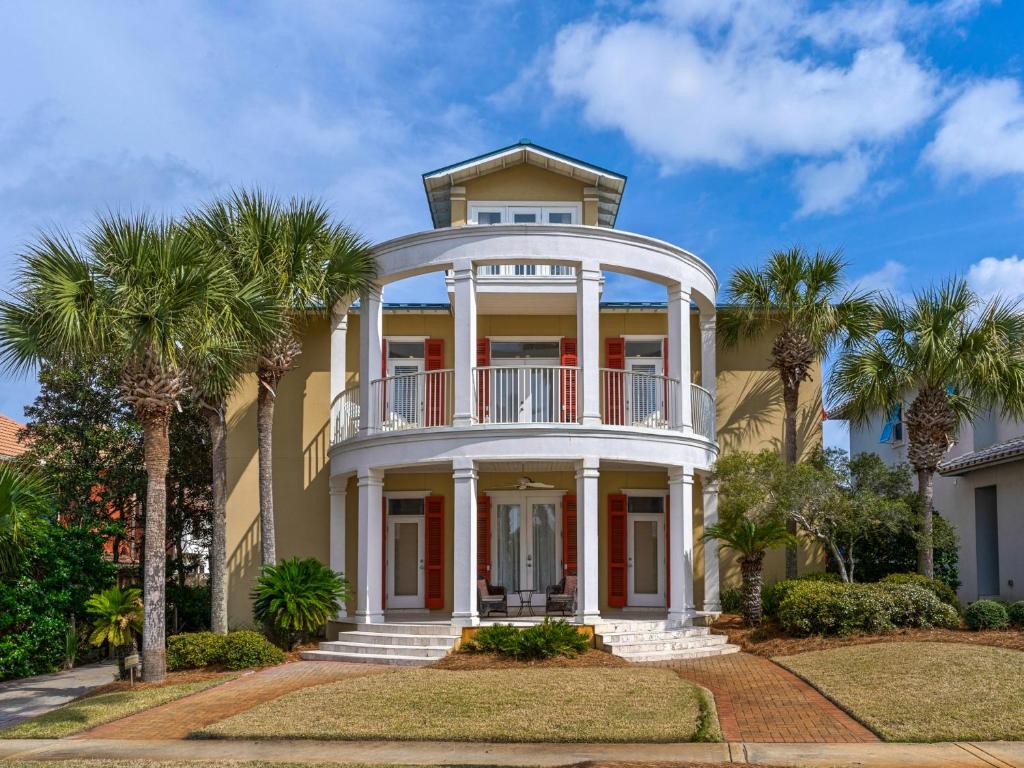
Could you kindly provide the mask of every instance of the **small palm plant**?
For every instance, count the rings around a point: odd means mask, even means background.
[[[307,636],[318,631],[335,616],[348,596],[348,582],[338,573],[333,571],[315,558],[301,559],[296,557],[274,565],[264,565],[252,595],[254,603],[254,617],[265,626],[279,644],[289,649],[305,641]]]
[[[119,674],[123,678],[125,673],[124,659],[129,650],[135,650],[135,637],[143,628],[143,604],[140,590],[133,588],[120,589],[117,585],[107,590],[92,595],[86,603],[87,612],[93,617],[93,631],[90,637],[90,642],[97,647],[107,642],[118,660]]]
[[[15,573],[21,557],[27,531],[40,519],[52,510],[52,497],[44,480],[32,471],[22,471],[11,463],[0,463],[0,575],[5,576]]]
[[[750,626],[759,626],[762,620],[763,561],[767,550],[782,546],[792,545],[796,541],[782,521],[777,519],[756,520],[742,515],[732,515],[715,524],[708,526],[702,537],[704,541],[715,539],[723,546],[740,554],[742,612],[745,622]]]

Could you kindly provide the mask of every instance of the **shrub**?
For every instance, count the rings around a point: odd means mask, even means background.
[[[923,585],[911,583],[887,583],[883,582],[875,585],[866,585],[888,595],[891,601],[891,611],[889,619],[894,627],[916,627],[927,628],[932,627],[955,628],[960,625],[960,616],[956,608],[941,601],[931,589]]]
[[[889,574],[913,572],[917,566],[918,551],[916,533],[912,530],[902,530],[894,534],[882,528],[870,533],[869,537],[857,548],[856,578],[866,582],[877,582]],[[959,540],[956,530],[952,524],[936,513],[933,517],[933,542],[934,570],[936,579],[955,589],[960,585],[958,561],[959,553]],[[910,501],[914,504],[919,504],[916,495]]]
[[[1008,626],[1009,622],[1008,611],[1002,603],[994,600],[978,600],[970,605],[965,611],[964,620],[967,626],[972,630],[995,629],[1002,629]]]
[[[739,588],[733,587],[725,590],[721,592],[720,599],[722,611],[725,613],[737,614],[741,612],[742,608],[742,596]]]
[[[1024,601],[1019,601],[1014,603],[1007,608],[1008,619],[1011,626],[1018,628],[1024,629]]]
[[[173,636],[167,642],[167,665],[169,670],[195,669],[210,666],[222,666],[232,670],[269,666],[283,662],[284,653],[259,633],[249,630],[241,630],[222,635],[210,632],[186,633]]]
[[[295,558],[273,565],[264,565],[252,595],[256,620],[265,625],[281,644],[291,647],[304,639],[306,635],[319,631],[339,610],[348,593],[348,581],[315,558]]]
[[[779,605],[793,584],[811,581],[834,583],[841,583],[840,575],[830,572],[809,573],[794,579],[779,581],[762,589],[762,610],[766,616],[778,618]]]
[[[881,581],[882,583],[905,584],[913,584],[921,586],[933,592],[940,601],[953,607],[958,613],[962,614],[963,607],[958,598],[954,589],[942,581],[916,573],[898,573],[885,576]]]
[[[167,664],[168,670],[173,671],[187,669],[195,669],[223,663],[225,643],[227,636],[211,632],[181,633],[170,637],[167,643]]]
[[[166,586],[167,626],[177,632],[189,632],[196,633],[210,629],[211,601],[210,585],[182,585],[169,581]]]
[[[577,627],[563,620],[555,620],[545,619],[542,623],[521,629],[508,625],[497,625],[481,628],[464,647],[469,651],[491,652],[521,660],[529,660],[547,658],[557,656],[574,657],[588,648],[591,641],[587,636],[579,632]]]

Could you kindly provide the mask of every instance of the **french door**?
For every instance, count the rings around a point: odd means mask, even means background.
[[[561,544],[560,539],[561,495],[526,492],[492,495],[492,526],[491,583],[505,587],[508,592],[510,604],[519,605],[517,590],[533,589],[532,604],[543,607],[545,599],[544,591],[547,587],[558,583],[561,577]]]
[[[665,606],[665,547],[664,514],[650,513],[632,513],[627,515],[628,557],[628,606]]]
[[[389,515],[387,521],[387,560],[386,564],[387,604],[388,608],[423,608],[425,604],[424,595],[424,516],[404,515]]]
[[[407,425],[422,424],[423,397],[422,386],[423,378],[419,375],[424,369],[424,360],[409,359],[399,361],[393,360],[389,361],[390,391],[386,393],[389,409],[388,420],[394,419]]]

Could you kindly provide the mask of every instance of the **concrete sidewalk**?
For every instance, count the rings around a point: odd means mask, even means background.
[[[589,760],[637,763],[693,761],[782,766],[913,766],[923,768],[1024,768],[1024,743],[1006,742],[923,744],[868,743],[854,744],[777,744],[731,743],[709,744],[501,744],[442,742],[391,742],[183,740],[135,741],[83,739],[75,740],[0,740],[0,759],[44,760],[79,759],[237,761],[330,762],[354,762],[370,764],[439,765],[550,766],[569,765]]]
[[[116,663],[103,662],[79,667],[66,671],[0,683],[0,730],[13,726],[22,721],[49,711],[114,680],[117,667]]]

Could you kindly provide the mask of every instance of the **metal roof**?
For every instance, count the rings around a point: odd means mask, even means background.
[[[1019,436],[1000,443],[940,462],[938,469],[939,474],[945,476],[956,476],[997,465],[1012,462],[1024,458],[1024,436]]]
[[[627,176],[535,144],[525,138],[518,142],[423,174],[423,180],[434,227],[447,227],[451,224],[450,187],[459,185],[470,179],[520,164],[530,164],[577,179],[598,190],[598,217],[600,225],[614,227]]]

